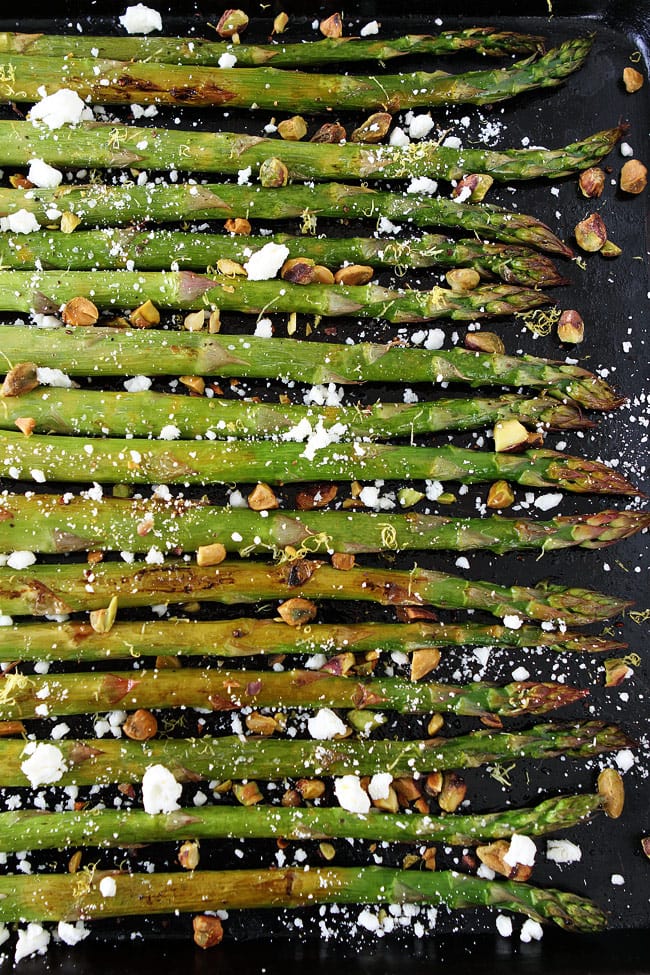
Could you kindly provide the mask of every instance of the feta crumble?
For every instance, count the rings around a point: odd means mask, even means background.
[[[148,34],[155,30],[162,31],[162,21],[161,14],[155,9],[148,7],[141,3],[136,5],[127,7],[125,13],[119,17],[120,24],[124,27],[128,34]]]
[[[37,954],[42,955],[46,953],[50,938],[50,933],[41,925],[33,922],[28,924],[27,929],[18,929],[18,935],[14,958],[16,964],[24,958]]]
[[[5,217],[0,218],[0,231],[5,232],[28,234],[39,230],[40,226],[34,214],[23,208]]]
[[[328,740],[332,739],[338,735],[343,735],[347,732],[347,727],[334,711],[328,708],[322,708],[313,716],[308,719],[307,725],[309,733],[312,738],[320,740]]]
[[[29,113],[29,119],[33,122],[41,122],[52,130],[61,128],[65,124],[77,125],[82,119],[88,119],[93,117],[91,112],[77,93],[69,88],[62,88],[50,95],[46,95],[37,103],[33,106]]]
[[[362,814],[369,812],[371,804],[368,794],[362,789],[359,777],[355,775],[349,774],[335,780],[334,789],[335,794],[340,806],[348,811]]]
[[[34,186],[41,188],[55,188],[61,183],[63,176],[62,172],[46,163],[42,159],[34,158],[30,160],[27,178]]]
[[[537,850],[534,841],[526,836],[514,833],[511,838],[509,847],[503,857],[505,863],[514,868],[518,864],[529,866],[534,865]]]
[[[568,864],[580,861],[582,856],[581,849],[577,844],[565,839],[552,839],[547,841],[547,846],[546,855],[547,859],[559,864]]]
[[[31,741],[26,746],[22,754],[29,756],[21,765],[21,769],[33,788],[58,782],[63,776],[67,769],[63,754],[57,746],[49,743]]]
[[[178,801],[182,792],[182,786],[176,780],[171,771],[161,764],[157,764],[148,767],[144,774],[142,782],[142,792],[144,809],[148,814],[169,813],[180,808]]]
[[[268,280],[275,277],[289,255],[289,249],[284,245],[279,245],[273,242],[268,242],[259,250],[254,253],[244,265],[249,280]]]

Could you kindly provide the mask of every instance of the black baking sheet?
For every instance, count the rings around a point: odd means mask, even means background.
[[[630,683],[604,692],[602,663],[595,657],[580,659],[506,650],[493,653],[483,677],[503,681],[522,663],[547,680],[564,674],[569,682],[591,687],[594,714],[619,723],[642,743],[639,765],[626,775],[627,801],[624,816],[616,823],[601,819],[568,834],[582,849],[582,862],[562,868],[544,861],[542,841],[533,880],[593,896],[610,914],[611,934],[604,939],[573,939],[554,933],[538,946],[489,937],[475,942],[475,934],[494,932],[494,915],[487,912],[439,913],[435,938],[414,939],[409,932],[381,941],[353,929],[345,918],[326,910],[324,920],[336,936],[319,944],[319,912],[301,911],[304,928],[296,932],[287,914],[233,912],[226,927],[230,941],[205,957],[192,945],[189,918],[162,918],[95,924],[92,938],[68,954],[57,948],[48,956],[53,964],[80,971],[109,959],[134,969],[158,959],[173,971],[187,958],[200,969],[217,962],[221,971],[271,971],[295,965],[323,966],[337,963],[347,941],[364,946],[364,971],[391,970],[406,951],[413,972],[437,960],[455,968],[471,953],[472,972],[490,961],[536,971],[541,964],[560,972],[563,951],[571,952],[575,970],[614,971],[620,943],[626,970],[646,970],[635,952],[635,936],[621,930],[635,928],[641,936],[650,925],[650,865],[640,852],[639,837],[650,832],[647,750],[648,674],[644,627],[628,619],[614,623],[616,631],[643,660]],[[638,157],[648,161],[648,88],[633,96],[626,95],[619,78],[636,50],[646,56],[648,3],[556,5],[550,20],[543,2],[530,9],[537,16],[518,16],[519,4],[474,5],[462,19],[449,6],[420,4],[427,16],[410,11],[397,20],[389,7],[367,3],[345,12],[349,32],[378,15],[383,35],[436,31],[435,17],[443,18],[445,27],[487,23],[544,34],[550,43],[595,30],[595,45],[586,66],[560,89],[531,93],[489,110],[469,106],[432,112],[437,123],[462,135],[466,145],[489,120],[500,123],[492,145],[517,147],[527,137],[531,144],[560,145],[625,119],[632,124],[628,139]],[[564,440],[569,451],[619,463],[639,483],[644,483],[648,444],[640,418],[646,409],[640,395],[647,384],[648,271],[647,197],[625,198],[609,183],[598,206],[578,196],[575,177],[555,183],[540,182],[493,189],[489,200],[539,216],[568,240],[577,221],[596,208],[603,214],[611,238],[624,248],[616,262],[590,257],[585,270],[566,264],[572,287],[554,292],[559,306],[579,308],[586,322],[586,337],[575,356],[589,368],[607,367],[610,381],[630,398],[630,405],[604,419],[594,433],[549,436],[550,447]],[[562,584],[587,584],[647,604],[648,539],[637,538],[602,552],[575,550],[545,557],[469,555],[468,577],[532,583],[545,579]],[[507,793],[482,770],[467,776],[473,809],[518,805],[571,788],[592,788],[595,767],[556,761],[542,764],[522,763],[511,773],[512,789]],[[100,17],[94,4],[67,3],[65,18],[44,21],[51,9],[26,3],[20,21],[5,19],[0,28],[76,30],[77,22],[85,32],[113,32],[122,6],[103,7]],[[483,326],[501,334],[509,351],[561,357],[571,353],[552,336],[536,339],[518,324],[506,321]],[[203,844],[201,866],[239,866],[273,862],[275,847],[270,843],[246,843],[243,860],[234,855],[235,844]],[[184,10],[152,4],[162,11],[166,33],[210,33],[204,26],[218,16],[212,6]],[[314,339],[344,341],[347,336],[381,340],[395,336],[395,327],[352,321],[322,324]],[[270,115],[215,111],[198,115],[207,128],[221,127],[259,133]],[[458,573],[453,552],[397,557],[397,567],[430,566]],[[285,4],[296,12],[292,37],[316,38],[310,23],[323,9]],[[554,515],[607,508],[607,499],[566,496]],[[261,41],[267,37],[276,7],[262,10],[247,37]],[[190,125],[196,114],[175,109],[161,112],[153,123]],[[440,507],[440,513],[474,514],[474,499],[487,493],[473,489],[451,509]],[[357,845],[353,856],[339,842],[337,862],[372,862],[370,851]],[[442,674],[451,677],[462,664],[462,649],[446,651]],[[328,606],[322,618],[354,618],[356,607]],[[442,64],[453,72],[477,66],[477,59],[453,57]],[[617,149],[606,160],[614,183],[624,160]],[[400,391],[368,387],[365,399],[400,397]],[[413,735],[423,730],[424,722],[416,719],[391,726]],[[245,331],[251,321],[224,315],[225,329]],[[387,70],[428,67],[423,61],[392,61]],[[440,282],[438,273],[417,272],[419,287]],[[157,850],[157,863],[173,866],[174,850]],[[102,865],[120,864],[124,851],[102,854]],[[583,704],[562,712],[565,718],[589,717]],[[404,850],[386,853],[385,864],[399,864]],[[339,223],[320,221],[318,230],[341,232]],[[229,730],[230,718],[216,717],[213,730]],[[448,720],[449,731],[468,729],[470,722]],[[463,336],[464,325],[432,324]],[[43,969],[43,960],[23,962],[24,971]],[[389,619],[390,612],[365,608],[364,614]],[[235,616],[235,610],[212,608],[206,614]],[[624,887],[610,884],[613,873],[624,874]],[[47,857],[65,869],[66,855]],[[90,723],[79,722],[80,733],[92,734]],[[421,397],[431,396],[431,389],[415,388]],[[465,115],[471,119],[468,130],[458,123]],[[401,333],[410,337],[419,327],[407,327]],[[453,866],[454,853],[440,861]],[[138,948],[140,932],[149,947]],[[110,955],[97,942],[112,944]],[[250,394],[263,391],[250,382]],[[444,940],[455,931],[463,937]],[[127,109],[115,113],[128,119]]]

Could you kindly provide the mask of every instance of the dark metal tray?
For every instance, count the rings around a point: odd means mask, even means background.
[[[318,912],[300,912],[306,924],[301,938],[287,930],[286,917],[265,912],[230,917],[228,941],[204,955],[191,944],[187,919],[161,919],[97,925],[93,937],[70,952],[52,946],[46,960],[36,958],[20,964],[25,972],[53,969],[82,972],[98,965],[105,972],[180,968],[189,964],[199,972],[216,965],[221,972],[284,972],[289,966],[308,966],[319,971],[336,966],[371,973],[405,967],[414,974],[437,965],[483,973],[501,965],[514,972],[650,972],[643,950],[650,926],[650,865],[640,852],[639,837],[650,832],[647,748],[641,747],[637,766],[626,775],[627,801],[624,816],[616,823],[598,820],[569,834],[582,847],[582,862],[562,868],[544,861],[541,850],[532,880],[590,895],[610,912],[611,930],[607,935],[575,938],[549,931],[541,944],[525,945],[493,936],[494,919],[488,912],[440,913],[435,938],[365,939],[341,921],[338,939],[318,943]],[[482,117],[496,118],[504,126],[495,144],[516,147],[522,140],[556,146],[627,119],[636,156],[647,162],[650,121],[646,86],[637,96],[626,96],[619,79],[634,50],[647,59],[650,18],[650,2],[562,4],[549,20],[545,3],[539,1],[529,16],[520,16],[517,3],[474,3],[462,19],[452,4],[422,5],[397,17],[388,3],[360,2],[345,17],[348,30],[378,16],[382,35],[435,31],[434,18],[441,17],[447,26],[489,23],[545,34],[550,43],[593,30],[596,43],[586,66],[561,88],[522,96],[493,110],[465,108],[432,112],[435,121],[452,125],[465,115],[471,116],[470,139]],[[638,418],[645,407],[638,397],[647,381],[648,273],[648,196],[626,198],[610,184],[596,207],[578,194],[574,177],[555,184],[540,181],[491,191],[490,200],[540,216],[568,240],[577,221],[596,208],[603,214],[611,237],[624,251],[614,263],[592,256],[585,271],[566,264],[571,286],[553,294],[560,307],[578,307],[586,321],[586,338],[575,355],[590,368],[608,367],[610,379],[632,402],[580,439],[575,434],[548,437],[550,447],[565,439],[569,450],[619,463],[642,485],[648,445]],[[469,576],[527,583],[548,579],[563,584],[587,584],[647,604],[648,539],[636,538],[600,553],[577,550],[544,557],[471,555]],[[571,682],[590,687],[593,713],[618,723],[647,746],[649,728],[647,709],[648,673],[642,626],[629,619],[616,622],[616,631],[643,659],[625,688],[603,690],[602,664],[593,656],[580,660],[534,655],[534,668],[544,680],[562,674]],[[597,765],[524,763],[514,771],[508,796],[484,771],[467,776],[473,808],[487,808],[508,801],[515,805],[571,788],[591,788]],[[0,28],[75,30],[77,21],[86,32],[111,32],[124,5],[111,4],[115,14],[90,2],[66,2],[64,15],[51,21],[49,7],[27,0],[17,23],[5,8]],[[570,354],[552,336],[536,339],[521,325],[505,322],[488,326],[503,337],[508,351],[560,357]],[[287,3],[247,8],[258,16],[247,36],[262,41],[268,36],[273,15],[281,8],[294,13],[304,37],[316,37],[309,24],[325,9]],[[216,17],[212,7],[153,4],[162,12],[167,33],[209,32],[205,25]],[[226,844],[216,845],[203,862],[213,867],[269,863],[276,847],[257,842],[240,862]],[[203,113],[207,127],[245,128],[257,134],[268,119],[267,112],[256,115]],[[503,650],[492,655],[485,678],[505,681],[524,656]],[[568,514],[608,507],[606,499],[566,496],[557,512]],[[453,553],[417,554],[418,564],[457,572]],[[366,337],[379,340],[394,336],[394,329],[374,322],[365,328]],[[336,322],[334,340],[359,335],[358,322]],[[455,57],[443,65],[453,72],[476,66],[476,60]],[[473,514],[475,489],[452,509],[459,514]],[[448,652],[445,674],[450,676],[461,660],[462,650]],[[184,125],[195,115],[161,111],[155,123],[163,124],[180,114]],[[607,160],[614,183],[623,160],[617,150]],[[393,63],[388,71],[426,66],[412,59]],[[561,714],[568,718],[589,717],[583,704]],[[417,274],[423,286],[438,282],[437,274]],[[247,328],[232,315],[225,327],[234,330]],[[611,886],[612,873],[624,874],[625,886]],[[468,722],[448,721],[448,730],[466,729]],[[130,937],[136,930],[145,933],[145,946]],[[402,555],[395,564],[409,568],[414,560]],[[370,387],[364,394],[372,400],[383,391]],[[404,726],[411,735],[419,725],[412,721]],[[403,852],[384,862],[399,864]],[[465,329],[443,324],[448,333]],[[214,730],[229,727],[215,719]],[[173,864],[173,852],[160,859]],[[329,614],[348,612],[332,606]],[[124,854],[115,851],[116,866]],[[432,390],[417,389],[423,398]]]

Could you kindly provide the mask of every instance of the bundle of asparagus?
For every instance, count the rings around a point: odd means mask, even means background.
[[[163,497],[122,501],[94,491],[84,496],[6,495],[0,500],[0,551],[10,556],[0,575],[0,661],[61,662],[65,672],[52,675],[6,670],[0,686],[0,787],[101,785],[135,791],[150,768],[163,765],[178,782],[314,776],[409,776],[525,758],[588,758],[635,745],[621,729],[601,722],[545,724],[514,732],[487,730],[445,738],[313,740],[234,737],[59,740],[56,745],[12,739],[25,721],[121,708],[332,708],[417,714],[443,710],[500,724],[500,717],[537,714],[581,700],[586,690],[541,680],[452,684],[336,669],[336,656],[321,671],[199,667],[67,672],[64,664],[155,655],[234,658],[289,654],[422,653],[444,646],[546,647],[557,652],[590,653],[621,649],[619,641],[565,630],[623,612],[628,601],[587,589],[549,585],[509,587],[414,567],[409,571],[307,561],[303,555],[438,549],[506,551],[606,546],[648,527],[650,516],[629,510],[539,520],[333,511],[252,511]],[[526,356],[414,349],[103,327],[38,330],[0,326],[0,343],[10,369],[0,397],[0,472],[13,480],[198,484],[423,477],[475,483],[503,478],[530,486],[637,495],[635,487],[610,466],[544,449],[517,454],[373,443],[395,437],[480,427],[515,417],[531,426],[577,429],[591,425],[579,409],[611,410],[622,401],[604,381],[577,366]],[[44,231],[0,240],[0,302],[2,310],[51,315],[73,299],[92,299],[101,310],[131,308],[148,298],[161,308],[348,315],[397,323],[448,318],[464,320],[534,309],[547,301],[537,288],[566,282],[553,264],[530,247],[569,257],[572,251],[536,218],[495,207],[339,184],[254,187],[244,184],[169,184],[0,189],[0,215],[32,214]],[[94,101],[238,106],[314,112],[335,100],[347,110],[496,102],[527,90],[556,86],[583,63],[592,42],[581,38],[506,69],[377,77],[286,72],[280,68],[471,49],[490,54],[539,51],[540,38],[476,28],[391,41],[338,38],[307,44],[248,45],[176,39],[62,37],[0,33],[0,98],[32,102],[51,78]],[[330,867],[309,869],[137,874],[96,870],[79,876],[8,876],[0,881],[0,920],[38,921],[257,906],[403,901],[454,906],[493,905],[576,930],[599,930],[606,918],[591,902],[563,892],[450,872]],[[30,122],[0,121],[0,164],[23,167],[33,157],[54,165],[237,173],[275,166],[283,180],[398,179],[419,175],[456,180],[470,172],[504,180],[559,177],[597,164],[624,134],[623,125],[559,149],[461,150],[426,142],[403,147],[290,142],[239,135],[86,123],[53,131]],[[600,780],[598,793],[549,798],[533,808],[467,815],[363,814],[332,806],[173,807],[153,815],[148,811],[0,812],[0,851],[218,838],[351,838],[468,844],[568,828],[603,810],[614,817],[620,810]],[[40,368],[80,378],[130,374],[280,378],[313,383],[424,382],[528,388],[542,395],[440,400],[430,403],[318,408],[81,389],[37,390]],[[374,285],[302,286],[214,274],[209,267],[225,258],[240,264],[271,241],[290,256],[337,268],[351,262],[380,268],[465,267],[506,282],[467,291],[388,289]],[[419,239],[198,236],[182,231],[117,230],[115,224],[218,218],[304,219],[320,215],[340,219],[385,217],[460,229],[501,243],[426,235]],[[311,600],[352,600],[389,606],[479,610],[503,618],[504,624],[416,622],[311,623],[319,608]],[[258,603],[283,598],[282,622],[263,620],[129,620],[129,609],[171,603]],[[328,444],[249,442],[255,438],[290,439],[299,423],[323,432]],[[165,560],[209,545],[223,549],[217,565]],[[87,552],[90,563],[30,564],[39,553]],[[221,561],[227,552],[281,555],[280,563]],[[104,550],[147,555],[147,562],[100,562]],[[91,618],[43,622],[41,617],[84,612]],[[71,218],[105,231],[69,232]],[[213,68],[226,53],[239,67]]]

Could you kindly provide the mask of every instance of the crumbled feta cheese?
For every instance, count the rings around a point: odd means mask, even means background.
[[[343,735],[347,732],[347,727],[334,711],[328,708],[322,708],[313,716],[308,719],[307,723],[308,731],[312,738],[320,740],[328,740],[333,738],[337,735]]]
[[[117,889],[115,879],[112,877],[107,876],[102,878],[99,885],[99,891],[103,897],[115,897]]]
[[[19,929],[17,942],[15,950],[14,963],[16,964],[21,960],[32,955],[37,954],[42,955],[46,953],[50,938],[50,933],[38,923],[29,923],[26,929]]]
[[[34,158],[30,160],[30,167],[27,174],[27,179],[35,186],[41,188],[55,188],[62,182],[62,172],[46,163],[42,159]]]
[[[549,839],[547,843],[546,855],[547,859],[559,864],[567,864],[580,861],[582,856],[581,849],[579,846],[566,839]]]
[[[408,135],[413,139],[421,139],[426,137],[434,126],[433,120],[429,114],[421,114],[413,116],[409,124]]]
[[[36,557],[33,552],[27,551],[17,551],[10,554],[6,564],[11,568],[18,570],[22,570],[27,568],[36,562]]]
[[[250,179],[252,172],[252,167],[249,166],[238,171],[238,185],[247,185],[250,183]]]
[[[71,388],[75,385],[72,379],[60,369],[47,367],[37,367],[36,376],[39,384],[53,387],[64,388]]]
[[[34,214],[23,208],[5,217],[0,218],[0,231],[5,232],[28,234],[39,230],[40,226]]]
[[[512,676],[513,680],[518,681],[526,681],[530,676],[529,672],[524,666],[520,666],[512,671]]]
[[[173,424],[168,424],[161,428],[159,435],[159,439],[166,440],[175,440],[181,438],[181,432],[179,428]]]
[[[67,770],[63,754],[58,747],[49,743],[31,741],[26,746],[22,754],[30,757],[21,763],[21,769],[33,788],[58,782]]]
[[[364,37],[378,34],[379,30],[379,25],[377,21],[373,20],[366,24],[360,31],[360,36]]]
[[[400,233],[401,229],[401,225],[393,224],[389,219],[384,216],[381,216],[377,224],[377,230],[379,233],[396,234]]]
[[[13,618],[9,615],[0,613],[0,626],[4,626],[4,627],[13,625]]]
[[[367,909],[363,909],[358,915],[357,922],[363,928],[373,933],[378,931],[380,927],[379,917]]]
[[[440,481],[427,479],[425,482],[425,492],[427,499],[434,502],[444,493],[444,489],[443,485]]]
[[[404,147],[410,145],[410,139],[409,137],[400,126],[395,126],[391,132],[389,138],[389,143],[391,146]]]
[[[370,809],[370,800],[368,794],[362,789],[359,777],[355,775],[349,774],[335,780],[334,789],[335,794],[340,806],[348,811],[358,813],[367,813]]]
[[[613,874],[610,879],[612,884],[616,886],[622,886],[626,883],[624,877],[620,874]]]
[[[514,868],[518,864],[529,866],[534,865],[537,850],[535,844],[532,839],[524,835],[514,833],[511,838],[509,847],[503,857],[505,863]]]
[[[67,124],[77,125],[82,119],[92,118],[92,114],[78,94],[73,90],[66,88],[62,88],[50,95],[46,95],[37,103],[33,106],[29,113],[29,119],[33,122],[43,122],[49,129],[58,129]]]
[[[357,498],[367,507],[376,510],[389,510],[395,507],[394,501],[390,498],[381,496],[379,488],[375,486],[368,485],[363,487]]]
[[[347,426],[340,423],[336,423],[326,429],[321,416],[312,431],[300,456],[312,462],[317,451],[324,449],[333,443],[339,442],[341,438],[347,431]]]
[[[514,614],[510,614],[503,617],[503,625],[508,628],[516,630],[522,627],[523,622],[522,618]]]
[[[443,347],[445,336],[445,332],[439,328],[428,329],[428,334],[424,342],[424,348],[428,350],[437,350]]]
[[[449,136],[444,139],[442,144],[445,148],[460,149],[462,145],[462,142],[460,138],[456,136]]]
[[[268,280],[275,277],[289,255],[289,248],[285,245],[279,245],[273,242],[268,242],[259,250],[254,253],[244,265],[249,280]]]
[[[221,54],[218,60],[218,66],[224,69],[233,68],[237,62],[237,57],[230,52],[225,52]]]
[[[271,338],[273,335],[273,329],[271,320],[267,318],[261,318],[256,324],[254,334],[256,337]]]
[[[161,764],[157,764],[148,767],[144,774],[142,782],[142,792],[144,809],[148,814],[169,813],[179,808],[178,800],[182,792],[182,785],[176,781],[171,771]]]
[[[119,17],[119,22],[129,34],[148,34],[155,30],[162,31],[162,21],[161,14],[156,10],[146,6],[141,2],[136,5],[127,7],[125,13]]]
[[[59,740],[67,735],[70,731],[70,727],[64,722],[60,722],[53,727],[51,731],[51,738],[54,740]]]
[[[634,153],[633,149],[630,144],[624,141],[620,145],[620,152],[623,157],[632,157]]]
[[[124,388],[129,392],[141,392],[150,389],[153,381],[147,377],[142,375],[139,375],[124,381]]]
[[[536,498],[534,503],[536,507],[544,511],[546,511],[560,504],[563,497],[562,493],[556,492],[552,493],[546,493]]]
[[[407,193],[412,194],[423,194],[432,195],[437,191],[438,183],[434,180],[425,176],[412,178],[410,183],[407,188]]]
[[[498,915],[496,919],[496,927],[499,934],[503,937],[510,937],[512,934],[513,926],[511,918],[505,915]]]
[[[393,780],[392,773],[375,773],[371,778],[368,787],[368,791],[371,799],[376,800],[386,799],[389,795],[389,790]]]
[[[615,755],[615,761],[620,771],[624,773],[634,766],[635,762],[635,757],[633,752],[629,749],[622,749]]]
[[[58,924],[57,932],[60,939],[66,944],[70,946],[74,946],[86,938],[90,934],[90,930],[84,925],[83,921],[79,921],[75,924],[61,921]]]
[[[538,941],[542,939],[543,935],[543,930],[541,925],[536,921],[528,917],[522,926],[520,934],[520,940],[525,943],[528,943],[532,940]]]

